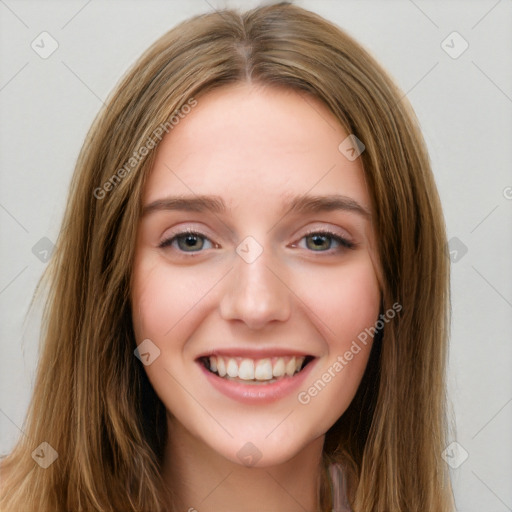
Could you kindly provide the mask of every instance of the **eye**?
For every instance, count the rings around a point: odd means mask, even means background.
[[[159,245],[160,248],[172,247],[179,250],[179,251],[192,253],[199,252],[203,249],[213,248],[213,244],[206,236],[194,231],[186,231],[173,235],[172,237],[162,241]]]
[[[171,247],[181,252],[190,253],[198,253],[205,249],[212,249],[214,245],[209,238],[199,232],[191,231],[185,231],[176,234],[162,241],[159,245],[160,248],[164,248]],[[304,247],[300,242],[305,241],[305,248],[315,252],[327,252],[333,250],[339,250],[342,248],[351,249],[355,247],[354,243],[332,232],[319,230],[309,233],[300,239],[299,246]],[[294,244],[293,248],[299,244]]]
[[[355,247],[354,243],[336,234],[329,231],[314,231],[304,236],[301,240],[305,240],[305,247],[315,252],[327,252],[332,249],[336,250],[336,249],[340,250],[342,248],[351,249]]]

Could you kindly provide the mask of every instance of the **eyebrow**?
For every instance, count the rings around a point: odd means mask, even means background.
[[[299,214],[316,213],[340,210],[358,214],[370,220],[371,216],[370,211],[353,199],[349,197],[341,195],[303,195],[292,197],[287,199],[282,212]],[[223,214],[226,210],[226,205],[222,198],[218,196],[195,195],[193,196],[181,196],[167,197],[156,200],[144,206],[142,212],[142,216],[159,211],[171,211],[175,210],[201,212],[209,212],[217,214]]]

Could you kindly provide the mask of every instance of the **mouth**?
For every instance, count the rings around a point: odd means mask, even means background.
[[[290,377],[294,377],[305,369],[316,357],[309,355],[292,355],[268,357],[255,359],[246,357],[218,355],[201,356],[197,361],[209,372],[225,380],[246,384],[257,385],[267,385]]]

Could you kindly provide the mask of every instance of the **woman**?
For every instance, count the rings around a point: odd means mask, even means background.
[[[27,423],[26,435],[3,461],[2,510],[95,510],[110,511],[221,510],[452,511],[453,505],[447,469],[441,458],[445,435],[445,363],[447,344],[448,274],[442,213],[423,140],[407,102],[376,62],[344,32],[313,13],[285,3],[238,14],[229,10],[190,19],[164,35],[141,58],[117,88],[92,127],[79,158],[62,229],[47,276],[50,285],[44,327],[44,345]]]

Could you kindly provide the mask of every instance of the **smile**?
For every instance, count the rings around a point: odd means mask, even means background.
[[[204,367],[212,373],[224,379],[248,383],[271,383],[285,377],[291,377],[303,370],[313,358],[312,356],[287,356],[269,357],[256,359],[244,357],[214,355],[199,358]]]
[[[253,405],[260,404],[268,404],[289,397],[294,397],[297,390],[302,386],[320,359],[310,355],[288,353],[287,355],[276,354],[274,350],[263,354],[256,354],[252,351],[245,351],[241,354],[238,350],[238,355],[230,354],[223,351],[222,355],[218,353],[201,356],[195,360],[207,381],[216,392],[240,403]]]

